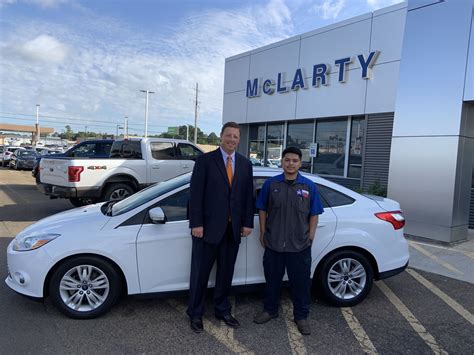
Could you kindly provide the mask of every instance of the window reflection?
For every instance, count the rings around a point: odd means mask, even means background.
[[[267,146],[265,166],[272,167],[281,167],[281,154],[283,150],[284,136],[284,124],[269,124],[267,127]]]
[[[314,126],[314,122],[303,122],[299,123],[288,123],[288,130],[287,147],[291,147],[290,146],[299,148],[302,152],[302,166],[300,170],[302,171],[311,172],[311,159],[309,155],[309,145],[313,142],[314,132],[313,133]]]
[[[350,150],[349,160],[348,177],[355,178],[361,178],[362,160],[362,155],[364,135],[366,122],[364,118],[353,118],[352,120]]]
[[[316,144],[318,142],[318,156],[313,161],[313,172],[323,175],[327,175],[344,176],[345,153],[346,141],[347,120],[338,120],[336,121],[321,121],[317,122]]]
[[[264,153],[265,131],[265,125],[251,125],[249,131],[249,157],[251,161],[253,166],[263,166]]]

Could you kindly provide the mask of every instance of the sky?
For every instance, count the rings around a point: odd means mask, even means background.
[[[224,72],[225,58],[397,3],[402,0],[211,0],[207,1],[171,0],[0,0],[0,123],[32,125],[36,122],[36,105],[39,104],[40,126],[54,127],[59,134],[67,124],[75,131],[91,131],[113,133],[122,131],[124,118],[128,116],[129,134],[144,134],[145,96],[140,90],[154,91],[149,96],[149,134],[159,134],[171,126],[194,124],[195,84],[199,84],[199,97],[198,126],[206,133],[214,132],[219,133],[222,122]]]

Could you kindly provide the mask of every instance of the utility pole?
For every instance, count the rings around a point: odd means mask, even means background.
[[[197,144],[197,125],[198,107],[198,83],[196,83],[195,96],[195,120],[194,137],[194,144]]]
[[[124,138],[128,138],[128,116],[125,116],[124,121],[125,119],[124,124]]]
[[[148,108],[149,94],[154,94],[154,92],[147,90],[140,90],[140,92],[142,92],[146,93],[146,97],[145,112],[145,132],[144,137],[147,138],[148,130]]]
[[[190,125],[186,124],[186,140],[189,141],[189,126]]]
[[[35,135],[34,144],[31,145],[36,145],[40,140],[40,134],[39,117],[39,111],[40,105],[38,104],[36,104],[36,116]]]

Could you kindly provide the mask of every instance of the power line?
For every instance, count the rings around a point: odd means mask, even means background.
[[[111,124],[115,126],[117,124],[122,124],[120,123],[115,123],[112,121],[106,121],[95,119],[91,119],[75,117],[50,116],[48,115],[41,115],[42,120],[46,118],[55,119],[77,120],[83,122],[87,121],[90,122],[97,122]],[[20,113],[6,112],[0,111],[0,114],[14,115],[23,116],[31,116],[35,117],[35,115],[31,114],[24,113]],[[160,125],[156,125],[150,124],[147,126],[158,127],[166,128],[170,126]],[[50,120],[48,120],[52,122],[65,123],[61,121]],[[137,126],[143,126],[140,124],[130,124],[128,125]],[[29,120],[27,119],[22,119],[25,120]]]

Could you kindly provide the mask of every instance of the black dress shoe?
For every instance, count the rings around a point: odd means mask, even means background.
[[[216,318],[224,321],[227,326],[235,328],[241,327],[239,321],[230,314],[229,314],[221,316],[217,315],[216,314]]]
[[[190,322],[190,326],[192,330],[196,333],[200,333],[203,332],[203,325],[202,318],[197,318],[197,317],[195,318],[191,318]]]

